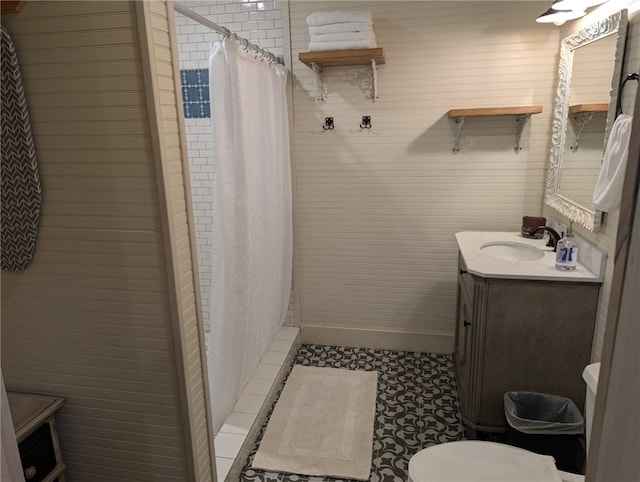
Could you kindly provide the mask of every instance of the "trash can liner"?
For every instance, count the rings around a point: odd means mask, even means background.
[[[520,432],[528,434],[546,434],[551,435],[574,434],[582,434],[584,429],[584,418],[573,401],[568,398],[554,395],[531,392],[506,392],[504,396],[504,408],[507,421],[511,427]]]

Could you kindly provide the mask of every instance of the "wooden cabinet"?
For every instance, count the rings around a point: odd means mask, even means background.
[[[583,410],[585,387],[581,375],[585,366],[589,363],[600,283],[484,278],[467,273],[464,261],[459,259],[457,320],[454,359],[463,423],[472,431],[502,432],[506,424],[503,406],[503,394],[508,391],[531,391],[560,395],[570,398]]]
[[[62,460],[55,426],[54,415],[64,403],[64,399],[31,394],[12,392],[7,392],[8,400],[12,418],[25,478],[26,482],[64,482],[65,478],[64,474],[65,466]]]

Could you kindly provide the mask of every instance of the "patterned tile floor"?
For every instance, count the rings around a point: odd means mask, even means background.
[[[370,482],[406,482],[409,458],[418,451],[433,444],[464,439],[464,431],[460,418],[452,359],[447,355],[442,355],[315,345],[303,345],[297,353],[295,363],[303,365],[378,371],[378,380],[372,468]],[[251,464],[266,427],[266,422],[243,469],[240,481],[279,482],[349,482],[345,479],[276,473],[252,469]]]

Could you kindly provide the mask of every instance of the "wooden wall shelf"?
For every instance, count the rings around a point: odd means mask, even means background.
[[[594,114],[601,113],[607,113],[609,108],[609,103],[592,103],[590,104],[577,104],[569,107],[569,115],[576,121],[575,139],[574,144],[570,146],[570,150],[574,153],[579,149],[583,131],[585,127],[593,118]]]
[[[541,113],[543,109],[542,106],[521,106],[517,107],[508,107],[486,108],[453,109],[448,111],[448,117],[451,118],[470,117],[491,116],[516,115],[529,115]]]
[[[569,114],[573,115],[577,114],[586,113],[591,113],[608,112],[609,105],[606,103],[593,103],[589,104],[581,104],[573,105],[569,107]]]
[[[322,68],[327,67],[358,66],[370,66],[373,59],[377,65],[385,64],[385,60],[383,48],[376,48],[372,49],[340,50],[309,52],[299,52],[299,60],[310,68],[315,64]]]
[[[517,123],[516,136],[514,150],[517,154],[521,150],[520,143],[521,136],[525,125],[532,114],[537,114],[543,111],[542,106],[520,106],[516,107],[479,108],[457,109],[452,109],[448,111],[448,117],[455,120],[457,127],[454,144],[452,151],[455,155],[459,152],[459,148],[462,129],[463,124],[466,117],[506,116],[517,116]]]
[[[374,103],[378,99],[377,90],[377,66],[385,63],[383,48],[376,48],[372,49],[334,50],[329,51],[307,52],[300,52],[298,56],[300,61],[310,68],[316,74],[318,89],[316,100],[319,104],[326,102],[326,91],[324,81],[322,75],[322,69],[329,67],[343,67],[370,66],[372,73],[372,92],[371,99]]]
[[[26,1],[24,0],[2,0],[0,3],[0,11],[4,13],[9,12],[16,12],[22,10]]]

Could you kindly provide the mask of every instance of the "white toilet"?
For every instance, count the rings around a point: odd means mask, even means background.
[[[435,445],[420,451],[412,457],[409,463],[409,482],[514,482],[543,481],[584,482],[584,476],[556,470],[553,458],[499,443],[480,441],[460,441]],[[586,367],[583,373],[583,377],[587,385],[585,407],[586,439],[588,448],[600,363],[595,363]]]

